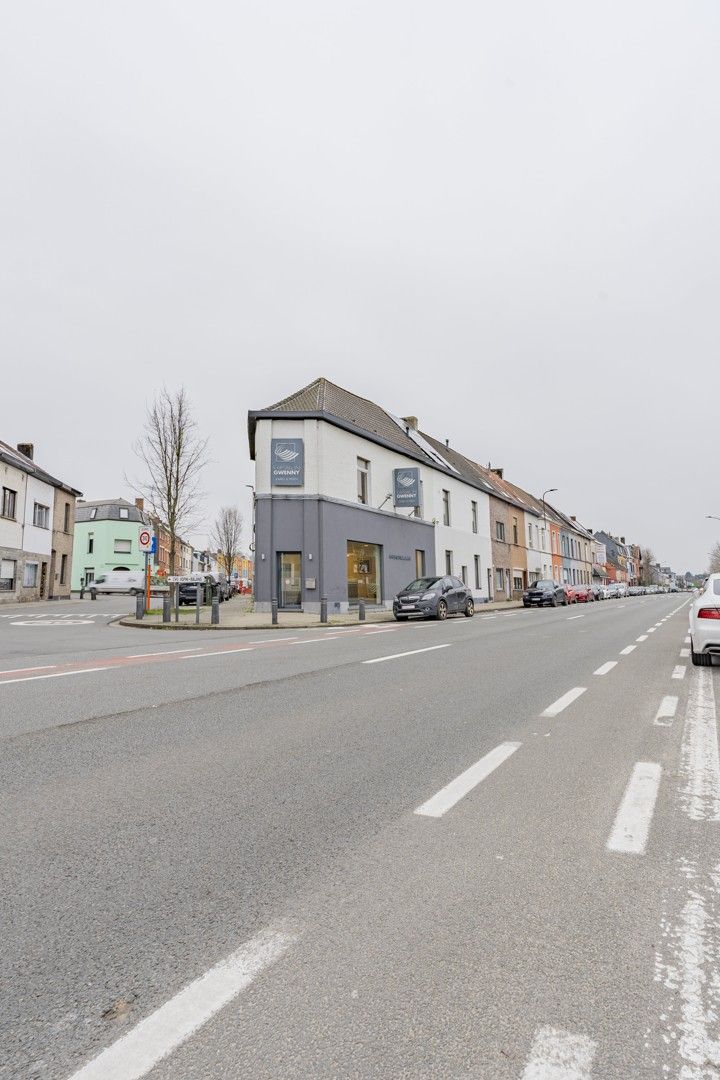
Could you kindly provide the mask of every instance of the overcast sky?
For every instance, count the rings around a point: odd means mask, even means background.
[[[221,504],[239,503],[249,521],[247,409],[265,407],[321,374],[401,415],[417,414],[424,429],[480,461],[504,466],[507,477],[534,493],[557,486],[556,504],[586,523],[647,545],[677,570],[703,569],[720,525],[704,518],[720,512],[720,63],[720,5],[708,2],[463,2],[328,0],[121,3],[4,3],[0,45],[1,439],[35,442],[37,461],[93,498],[130,494],[122,475],[135,469],[129,444],[141,430],[146,402],[161,385],[186,386],[213,454],[206,475],[208,522]]]

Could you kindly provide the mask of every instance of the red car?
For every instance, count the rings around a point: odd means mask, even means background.
[[[586,584],[580,584],[572,587],[575,595],[575,602],[594,602],[595,598],[591,586]]]
[[[564,584],[563,588],[566,592],[568,604],[576,603],[578,599],[576,591],[578,587],[570,584]]]

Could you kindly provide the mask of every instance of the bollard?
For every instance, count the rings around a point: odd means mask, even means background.
[[[174,584],[173,587],[174,591],[175,607],[175,622],[178,623],[179,621],[179,608],[180,604],[179,600],[180,592],[180,584]]]
[[[219,625],[220,619],[220,603],[218,597],[214,597],[212,600],[211,615],[211,625]]]
[[[196,588],[196,612],[195,623],[199,625],[200,619],[200,609],[203,599],[203,589],[202,585],[198,584]]]
[[[360,623],[365,621],[365,600],[361,598],[358,605],[358,615]]]
[[[136,598],[136,611],[135,616],[137,620],[142,620],[144,615],[145,603],[145,598],[143,594],[137,594],[135,600]]]
[[[321,597],[320,618],[320,624],[326,624],[328,620],[327,613],[327,597]]]
[[[163,611],[162,618],[163,623],[169,623],[171,620],[171,599],[169,594],[163,596],[162,605],[163,605],[162,610]]]
[[[272,625],[278,625],[278,601],[276,597],[273,597],[271,603],[271,619]]]

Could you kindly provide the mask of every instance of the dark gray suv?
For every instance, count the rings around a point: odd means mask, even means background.
[[[474,603],[471,590],[458,578],[448,575],[440,577],[423,577],[412,582],[396,596],[393,602],[393,612],[396,620],[404,620],[413,615],[444,620],[450,614],[463,614],[467,617],[472,617],[474,613]]]

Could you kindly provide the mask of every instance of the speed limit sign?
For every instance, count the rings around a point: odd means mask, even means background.
[[[151,532],[147,529],[140,529],[139,538],[139,550],[146,552],[150,552],[152,549],[153,538]]]

